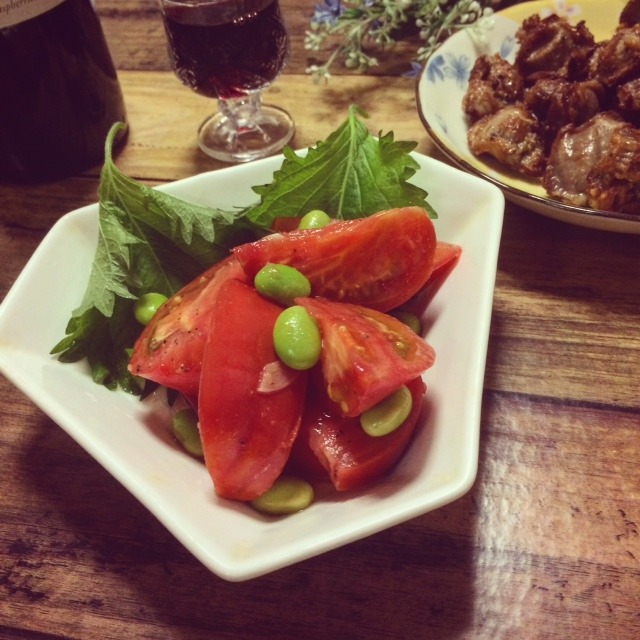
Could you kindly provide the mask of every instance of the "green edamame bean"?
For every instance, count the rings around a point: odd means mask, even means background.
[[[276,480],[269,490],[249,503],[252,507],[261,512],[272,515],[286,515],[300,511],[307,507],[313,502],[314,496],[314,491],[312,486],[307,482],[301,479],[283,476]]]
[[[144,293],[136,302],[134,308],[134,314],[137,321],[146,326],[151,320],[160,307],[167,299],[162,293]]]
[[[284,305],[288,306],[292,305],[295,297],[302,297],[309,296],[311,292],[311,286],[309,280],[298,270],[288,265],[280,264],[267,263],[263,268],[259,270],[254,279],[254,284],[256,289],[260,294]]]
[[[288,366],[297,370],[305,370],[314,366],[318,361],[321,353],[322,345],[321,335],[317,323],[301,305],[293,305],[282,311],[275,322],[273,333],[274,348],[279,358]]]
[[[422,326],[419,317],[414,314],[400,310],[391,312],[391,315],[399,320],[405,324],[417,334],[421,335],[422,330]]]
[[[364,431],[369,435],[375,437],[383,436],[393,432],[407,419],[412,407],[412,396],[410,390],[404,385],[379,403],[361,414],[360,419],[361,425]]]
[[[322,210],[317,209],[307,212],[301,219],[298,228],[303,230],[308,229],[315,229],[322,228],[328,225],[332,220],[330,216]]]
[[[187,408],[177,411],[172,418],[172,431],[174,435],[187,452],[195,456],[200,457],[204,457],[202,443],[198,427],[198,420],[196,412],[193,409]]]

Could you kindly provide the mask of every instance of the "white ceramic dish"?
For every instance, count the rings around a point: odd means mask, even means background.
[[[535,212],[576,225],[603,230],[630,233],[640,233],[640,217],[566,205],[549,198],[541,184],[520,179],[502,169],[498,164],[475,157],[469,149],[467,142],[467,122],[462,107],[462,100],[467,88],[469,74],[477,57],[498,52],[509,61],[514,61],[517,44],[515,37],[517,29],[525,18],[536,13],[543,15],[553,12],[566,16],[573,22],[584,19],[597,40],[609,38],[613,33],[626,0],[612,0],[605,11],[601,0],[583,0],[573,3],[562,0],[536,0],[515,5],[496,14],[493,28],[487,32],[486,42],[476,38],[471,30],[460,31],[449,38],[431,55],[422,72],[417,85],[417,99],[419,112],[424,125],[436,144],[452,161],[465,170],[485,178],[502,189],[507,199]]]
[[[430,201],[441,214],[436,224],[439,237],[464,247],[460,263],[430,305],[426,319],[427,337],[440,356],[426,376],[429,392],[423,423],[405,459],[385,481],[364,492],[323,497],[302,513],[281,519],[263,517],[244,505],[217,498],[204,466],[181,451],[171,438],[160,401],[141,401],[122,392],[111,392],[91,381],[84,363],[62,364],[49,355],[50,348],[63,336],[68,317],[81,301],[96,246],[98,205],[91,205],[67,214],[54,225],[0,306],[0,370],[133,494],[205,565],[224,579],[236,581],[252,578],[342,545],[410,519],[458,498],[470,488],[476,475],[482,390],[504,199],[499,189],[487,182],[416,153],[421,168],[412,181],[430,190]],[[251,204],[256,198],[249,186],[268,183],[283,157],[278,157],[191,177],[165,186],[165,190],[184,199],[226,207]]]

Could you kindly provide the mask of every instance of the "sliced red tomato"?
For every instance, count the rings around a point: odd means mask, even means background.
[[[268,236],[258,241],[236,247],[233,251],[251,279],[267,263],[289,264],[304,273],[311,282],[313,295],[361,305],[383,311],[393,309],[409,299],[423,286],[432,271],[436,242],[434,227],[426,212],[418,207],[406,207],[383,212],[361,219],[337,222],[320,229],[292,231]]]
[[[299,433],[294,442],[287,465],[288,470],[294,475],[298,475],[310,481],[328,479],[327,470],[315,452],[310,448],[309,437],[309,429],[319,423],[325,413],[343,416],[338,406],[328,397],[320,364],[308,371],[307,397]]]
[[[183,393],[188,396],[195,396],[198,391],[204,347],[209,328],[211,315],[221,285],[229,279],[245,281],[247,276],[235,257],[231,256],[212,267],[186,286],[163,305],[144,329],[135,344],[129,367],[132,373]]]
[[[407,383],[412,395],[413,402],[411,412],[403,424],[392,433],[381,437],[372,437],[366,434],[362,428],[358,417],[345,417],[337,406],[320,389],[310,398],[294,448],[291,463],[296,472],[304,475],[310,479],[318,479],[318,462],[324,469],[337,491],[353,490],[365,486],[378,479],[394,467],[405,451],[415,430],[422,408],[426,387],[421,378],[417,378]]]
[[[458,263],[462,252],[462,247],[458,245],[444,242],[438,241],[435,249],[433,270],[428,279],[417,293],[401,306],[403,310],[419,316],[423,314],[430,301],[453,270]]]
[[[268,490],[281,473],[298,432],[305,401],[307,372],[300,372],[291,378],[291,383],[271,392],[259,392],[264,369],[277,360],[273,345],[273,326],[282,309],[259,295],[253,288],[237,280],[229,280],[221,286],[210,316],[211,323],[204,352],[198,402],[198,410],[205,462],[218,496],[239,500],[251,500]]]
[[[415,378],[433,364],[436,355],[433,348],[401,321],[386,314],[362,306],[336,302],[320,298],[297,298],[296,303],[302,305],[318,322],[322,337],[321,365],[329,397],[338,404],[345,415],[356,416],[380,401],[400,386]]]

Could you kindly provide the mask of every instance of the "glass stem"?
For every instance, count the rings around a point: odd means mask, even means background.
[[[261,113],[262,105],[262,101],[261,92],[258,91],[239,98],[227,99],[219,99],[218,104],[219,110],[224,116],[227,122],[226,126],[229,143],[236,147],[239,143],[239,138],[244,133],[250,131],[259,131],[266,141],[267,136],[260,126],[257,122],[257,116]]]

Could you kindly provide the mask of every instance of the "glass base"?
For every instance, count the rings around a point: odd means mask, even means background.
[[[281,150],[293,137],[295,128],[292,118],[285,110],[271,105],[262,105],[259,93],[239,99],[219,101],[219,112],[206,119],[198,128],[198,144],[201,150],[211,157],[230,163],[246,162],[271,155]]]

